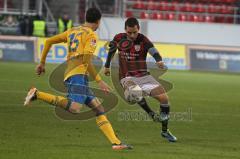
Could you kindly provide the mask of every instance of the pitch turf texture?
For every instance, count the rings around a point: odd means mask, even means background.
[[[34,102],[30,108],[23,107],[23,100],[29,87],[33,85],[44,91],[55,93],[48,85],[48,77],[50,73],[57,65],[47,65],[47,73],[42,77],[37,77],[34,72],[35,64],[27,63],[10,63],[0,62],[0,68],[0,159],[41,159],[45,158],[54,159],[92,158],[96,159],[129,158],[146,158],[183,159],[234,159],[240,158],[240,130],[239,126],[240,118],[240,106],[239,102],[240,78],[240,74],[231,74],[196,72],[184,71],[169,71],[162,77],[166,80],[171,81],[174,85],[174,89],[169,92],[173,112],[185,112],[185,116],[176,117],[170,123],[171,130],[178,138],[178,143],[169,143],[160,136],[160,124],[149,121],[136,121],[129,119],[125,121],[120,120],[119,113],[124,112],[141,112],[140,108],[136,106],[128,106],[121,100],[116,108],[107,115],[118,135],[124,142],[132,144],[135,150],[127,151],[113,151],[110,144],[97,127],[94,119],[86,121],[65,121],[55,117],[54,108],[42,102]],[[153,100],[149,100],[151,106],[158,111],[159,105]]]

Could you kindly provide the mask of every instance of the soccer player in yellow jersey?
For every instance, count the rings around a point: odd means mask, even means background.
[[[68,91],[67,98],[61,96],[57,96],[40,91],[35,88],[31,88],[25,100],[24,105],[28,105],[31,101],[36,100],[41,100],[50,104],[56,106],[63,108],[72,113],[79,113],[81,108],[84,104],[90,107],[96,114],[96,121],[101,130],[109,140],[112,144],[112,150],[127,149],[131,149],[132,146],[122,143],[116,136],[112,127],[110,123],[104,114],[104,109],[99,100],[97,99],[89,88],[88,83],[88,73],[92,76],[98,84],[101,90],[109,93],[109,87],[105,82],[101,80],[101,77],[97,74],[91,61],[92,56],[95,51],[97,42],[97,36],[94,31],[96,31],[99,27],[101,18],[101,14],[99,10],[95,8],[89,8],[86,13],[86,23],[81,26],[72,28],[65,32],[52,37],[47,39],[42,53],[40,64],[36,68],[36,73],[40,75],[45,72],[45,62],[47,54],[50,49],[52,44],[64,42],[68,44],[67,67],[64,76],[64,82],[66,86]]]

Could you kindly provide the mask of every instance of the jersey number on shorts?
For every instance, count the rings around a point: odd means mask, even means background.
[[[76,38],[75,33],[73,33],[69,35],[70,43],[69,48],[69,52],[76,52],[77,49],[79,44],[79,40]]]

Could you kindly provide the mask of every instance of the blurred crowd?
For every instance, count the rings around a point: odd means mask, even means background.
[[[0,34],[5,35],[13,35],[28,36],[45,37],[49,36],[48,27],[47,23],[44,18],[38,15],[34,16],[28,15],[22,15],[18,16],[14,15],[1,15],[0,18]],[[57,21],[54,29],[55,34],[57,33],[61,33],[65,31],[73,26],[73,22],[72,21],[67,13],[63,13],[63,15],[57,19]]]

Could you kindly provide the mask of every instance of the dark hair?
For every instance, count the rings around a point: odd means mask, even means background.
[[[95,23],[99,20],[101,19],[101,12],[96,8],[89,8],[86,13],[86,22],[91,23]]]
[[[125,28],[126,30],[127,26],[129,27],[133,27],[137,25],[138,29],[140,28],[139,23],[137,19],[133,17],[128,18],[125,22]]]

